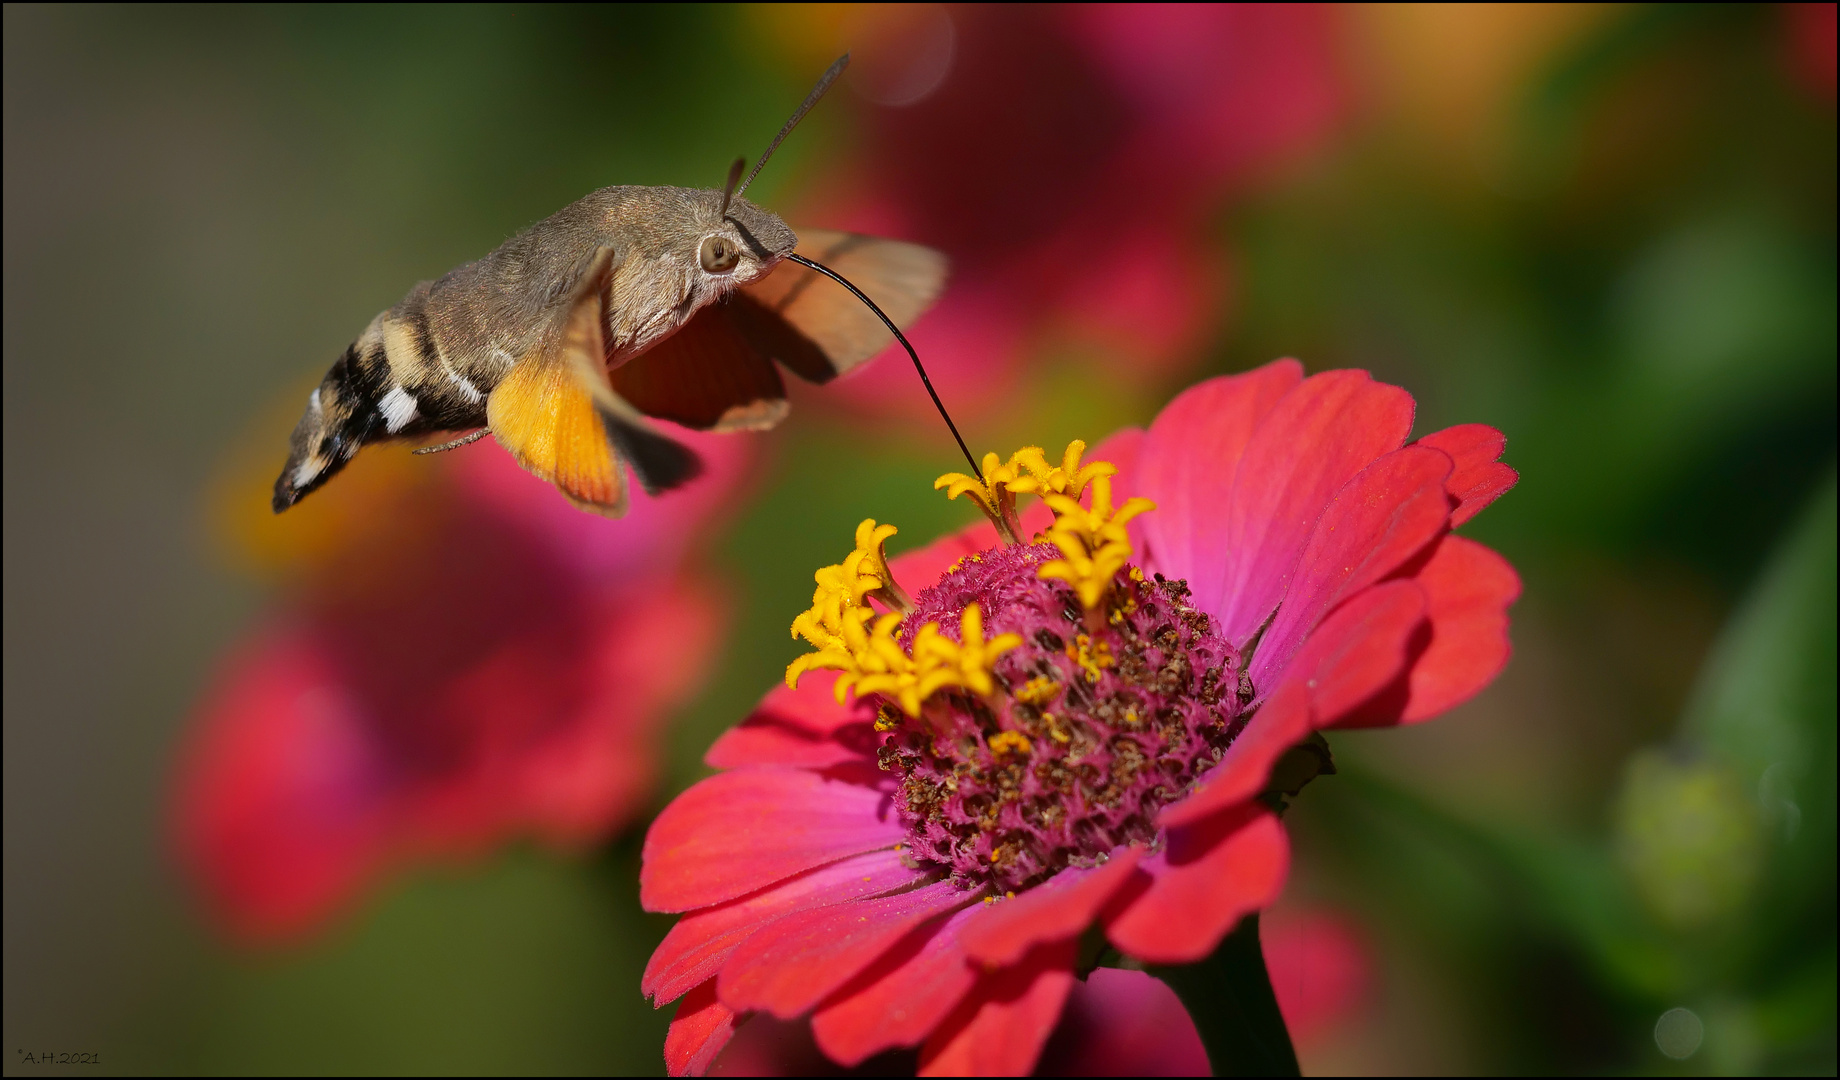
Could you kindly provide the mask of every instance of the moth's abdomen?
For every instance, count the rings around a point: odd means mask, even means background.
[[[485,396],[496,379],[489,362],[469,361],[472,349],[458,359],[440,342],[441,332],[429,317],[429,285],[423,282],[399,304],[377,316],[363,334],[347,348],[309,398],[308,405],[291,438],[289,459],[275,485],[273,507],[278,514],[333,477],[366,443],[388,439],[418,437],[479,427],[485,425]]]
[[[381,349],[367,356],[362,338],[348,347],[309,397],[307,407],[290,438],[290,455],[275,485],[272,504],[276,514],[287,509],[335,475],[382,426],[378,405],[387,373]]]
[[[421,283],[398,305],[378,317],[360,340],[361,345],[375,341],[382,355],[386,375],[376,404],[385,435],[404,437],[434,434],[481,426],[485,423],[485,397],[495,385],[504,365],[495,364],[489,346],[482,349],[478,338],[464,322],[456,326],[455,314],[465,315],[465,305],[456,303],[456,298],[433,293],[430,283]]]

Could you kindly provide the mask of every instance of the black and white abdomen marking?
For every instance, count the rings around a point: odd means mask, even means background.
[[[485,398],[501,373],[462,342],[446,341],[431,315],[431,285],[418,285],[401,303],[374,321],[364,338],[376,338],[382,346],[387,376],[374,405],[385,435],[408,437],[442,433],[482,426],[486,423]]]
[[[276,482],[273,495],[273,507],[277,513],[286,509],[337,473],[382,425],[374,404],[383,393],[382,383],[387,371],[380,348],[375,355],[367,355],[362,339],[347,348],[309,396],[307,408],[291,436],[289,458]]]
[[[307,409],[291,437],[289,459],[275,485],[273,507],[280,513],[334,476],[366,443],[395,438],[416,438],[482,427],[486,422],[486,397],[508,364],[494,357],[454,356],[442,348],[429,316],[429,284],[421,284],[393,308],[377,316],[357,341],[348,347],[309,398]]]

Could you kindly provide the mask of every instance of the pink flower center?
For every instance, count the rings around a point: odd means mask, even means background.
[[[1090,865],[1121,843],[1155,841],[1157,812],[1218,760],[1237,732],[1252,689],[1238,654],[1191,605],[1185,582],[1149,581],[1133,566],[1117,572],[1104,602],[1088,611],[1067,583],[1040,578],[1039,568],[1062,554],[1054,545],[999,546],[967,558],[915,598],[916,609],[902,621],[902,643],[911,648],[916,629],[928,623],[957,629],[967,606],[976,602],[991,635],[1018,634],[1024,643],[1005,652],[991,665],[996,691],[984,697],[955,688],[931,695],[917,717],[885,703],[876,727],[889,734],[879,755],[881,767],[900,777],[897,806],[908,829],[912,858],[943,867],[965,888],[986,887],[996,894],[1021,891],[1064,867]]]

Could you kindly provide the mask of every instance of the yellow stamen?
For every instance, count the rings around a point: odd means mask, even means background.
[[[1056,514],[1055,523],[1046,531],[1046,538],[1062,551],[1063,558],[1044,563],[1038,572],[1042,580],[1061,579],[1071,586],[1085,608],[1090,611],[1098,607],[1110,589],[1113,578],[1130,561],[1133,552],[1126,526],[1130,520],[1156,506],[1151,500],[1134,497],[1114,511],[1109,473],[1098,473],[1091,477],[1092,496],[1090,510],[1068,495],[1050,494],[1043,497]],[[1100,462],[1086,467],[1094,469]]]
[[[811,606],[791,623],[792,637],[804,640],[819,651],[796,659],[787,669],[786,684],[795,688],[800,675],[809,669],[849,669],[863,641],[868,639],[863,626],[877,615],[867,602],[872,598],[901,612],[912,611],[912,601],[894,579],[888,567],[884,547],[885,541],[898,532],[893,525],[878,525],[873,519],[864,519],[856,529],[854,550],[840,563],[814,572],[815,588]]]
[[[1095,643],[1088,634],[1079,634],[1073,643],[1066,646],[1065,654],[1083,669],[1088,682],[1096,683],[1100,680],[1102,670],[1113,666],[1114,662],[1109,643],[1102,641]]]
[[[1001,731],[989,737],[987,744],[992,753],[999,756],[1015,753],[1026,755],[1032,751],[1032,746],[1026,736],[1019,732],[1011,731]]]
[[[935,490],[946,489],[948,499],[955,499],[962,494],[970,494],[978,507],[992,522],[1005,543],[1017,543],[1018,527],[1010,485],[1016,478],[1017,472],[1014,455],[1008,464],[1002,463],[995,453],[986,453],[982,461],[980,478],[954,472],[941,475],[934,481]]]
[[[1054,698],[1062,690],[1062,684],[1050,676],[1038,676],[1031,679],[1013,695],[1016,699],[1026,704],[1038,706],[1046,703]]]
[[[792,621],[791,634],[815,649],[787,665],[786,682],[794,688],[804,672],[823,669],[841,672],[834,688],[840,703],[851,693],[882,695],[910,716],[918,716],[925,701],[938,692],[955,688],[986,696],[996,690],[991,667],[1001,654],[1022,644],[1019,634],[1003,634],[986,642],[978,605],[964,608],[957,642],[946,636],[935,622],[918,627],[909,649],[901,645],[898,632],[915,605],[890,572],[883,545],[897,530],[867,518],[856,528],[855,547],[841,563],[817,570],[811,607]],[[1114,509],[1110,479],[1118,470],[1106,461],[1083,462],[1087,444],[1077,439],[1068,445],[1058,464],[1050,464],[1041,447],[1023,447],[1004,462],[994,453],[984,455],[978,476],[948,472],[934,482],[952,498],[969,494],[1007,542],[1018,543],[1015,498],[1025,493],[1040,496],[1057,516],[1041,538],[1058,548],[1062,557],[1043,563],[1038,572],[1041,579],[1066,581],[1088,611],[1088,626],[1103,627],[1102,606],[1115,576],[1132,558],[1127,522],[1155,506],[1148,499],[1132,498]],[[1107,647],[1081,635],[1079,648],[1068,647],[1091,683],[1113,662]],[[1054,679],[1031,679],[1016,695],[1028,704],[1045,705],[1062,690]],[[1018,734],[1013,741],[998,734],[990,745],[1028,752],[1028,741]],[[1069,738],[1051,715],[1043,715],[1051,738],[1064,744]],[[891,730],[898,720],[885,712],[877,717],[877,730]],[[1141,572],[1132,568],[1132,581],[1142,581]],[[1090,507],[1080,504],[1090,490]]]
[[[1093,479],[1114,475],[1117,467],[1107,462],[1093,462],[1081,467],[1081,459],[1087,447],[1083,440],[1075,440],[1068,445],[1058,467],[1050,466],[1041,447],[1030,446],[1019,450],[1011,458],[1012,471],[1026,472],[1027,476],[1020,476],[1007,485],[1010,491],[1018,494],[1029,493],[1045,496],[1049,494],[1065,495],[1078,500]]]
[[[1076,439],[1067,446],[1058,465],[1051,465],[1041,447],[1023,446],[1004,463],[993,453],[985,454],[979,477],[950,472],[935,479],[935,489],[945,489],[950,499],[969,493],[1007,542],[1016,543],[1020,528],[1014,505],[1017,495],[1033,494],[1042,498],[1056,514],[1056,521],[1041,538],[1058,546],[1063,557],[1043,565],[1039,572],[1042,579],[1066,581],[1089,612],[1101,605],[1117,572],[1128,564],[1133,553],[1125,526],[1132,518],[1155,507],[1149,499],[1131,498],[1121,507],[1113,509],[1110,479],[1118,471],[1112,463],[1100,461],[1082,463],[1087,444]],[[1090,510],[1079,502],[1090,486],[1092,493]]]
[[[1015,496],[1025,494],[1068,497],[1077,501],[1093,481],[1116,474],[1117,468],[1109,462],[1081,463],[1087,446],[1083,440],[1073,440],[1064,451],[1059,465],[1050,465],[1041,446],[1029,446],[1019,449],[1004,463],[993,453],[986,453],[977,477],[955,472],[942,475],[935,480],[935,490],[944,489],[950,499],[969,493],[1007,543],[1019,543],[1020,526],[1015,511]]]
[[[904,616],[900,610],[878,614],[867,602],[870,597],[909,612],[913,607],[888,570],[882,544],[896,530],[867,519],[856,529],[857,546],[842,563],[817,570],[812,607],[792,621],[792,633],[817,649],[794,660],[786,670],[787,685],[794,688],[805,671],[824,669],[842,672],[834,688],[840,704],[852,690],[858,695],[879,694],[896,703],[907,715],[918,716],[925,700],[942,689],[963,688],[984,696],[996,689],[989,669],[999,655],[1022,644],[1019,634],[1003,634],[986,642],[979,607],[972,603],[961,615],[960,640],[955,642],[941,633],[937,623],[927,623],[916,632],[911,650],[902,648],[897,635]],[[882,714],[876,722],[880,730],[892,729],[892,718]]]

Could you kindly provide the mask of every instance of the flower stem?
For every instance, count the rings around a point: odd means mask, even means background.
[[[1175,991],[1195,1023],[1216,1076],[1300,1076],[1300,1070],[1292,1043],[1272,989],[1259,941],[1258,914],[1247,915],[1208,958],[1194,964],[1149,969]]]

